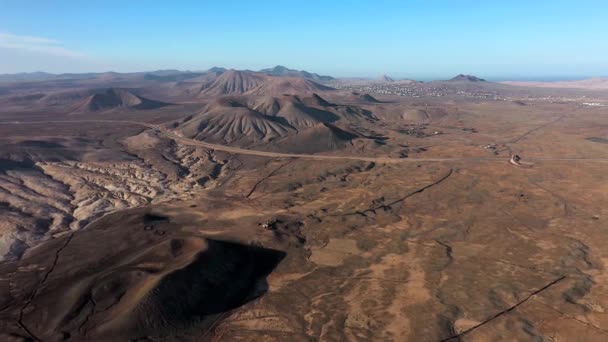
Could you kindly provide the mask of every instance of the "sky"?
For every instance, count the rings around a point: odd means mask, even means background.
[[[608,75],[608,0],[537,0],[481,1],[459,0],[396,1],[326,0],[276,1],[232,0],[164,1],[0,0],[0,73],[43,71],[57,73],[67,72],[136,71],[164,69],[205,70],[213,66],[254,70],[278,65],[341,77],[374,77],[385,74],[398,78],[432,79],[450,77],[463,72],[490,79],[516,79],[579,78]]]

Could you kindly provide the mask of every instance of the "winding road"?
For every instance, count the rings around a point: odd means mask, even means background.
[[[159,134],[179,142],[185,145],[205,147],[206,148],[229,153],[259,156],[277,158],[298,158],[318,160],[349,160],[382,163],[433,162],[466,161],[495,161],[508,162],[508,158],[486,157],[468,157],[446,158],[400,158],[378,157],[350,156],[284,153],[246,149],[210,143],[187,138],[168,131],[161,126],[164,124],[154,124],[136,121],[116,120],[55,120],[51,121],[10,121],[0,122],[0,124],[46,124],[61,123],[66,124],[100,123],[127,124],[136,125],[154,130]],[[554,158],[548,157],[546,158],[526,158],[530,161],[577,161],[608,162],[608,158],[588,158],[562,157]]]

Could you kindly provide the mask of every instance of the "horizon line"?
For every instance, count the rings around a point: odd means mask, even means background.
[[[373,80],[386,76],[392,77],[395,81],[407,80],[422,81],[435,81],[448,80],[459,75],[467,75],[479,77],[485,80],[494,82],[517,81],[559,82],[560,81],[572,81],[592,79],[608,79],[608,74],[602,75],[603,74],[591,75],[586,74],[576,75],[571,74],[557,75],[553,74],[537,75],[499,75],[483,76],[482,74],[466,73],[460,73],[443,76],[404,75],[401,73],[379,73],[374,76],[365,75],[357,76],[353,75],[349,76],[335,76],[302,69],[293,69],[281,65],[277,65],[257,70],[232,68],[214,66],[207,69],[191,69],[163,68],[151,70],[131,71],[116,71],[112,70],[100,71],[66,72],[49,72],[41,70],[29,71],[8,72],[0,73],[2,77],[22,75],[43,74],[56,76],[67,75],[108,74],[108,73],[123,74],[151,73],[165,71],[173,71],[181,73],[205,73],[212,69],[217,68],[240,71],[259,72],[265,69],[272,69],[278,67],[284,67],[290,70],[300,71],[304,71],[322,76],[329,76],[338,79],[350,79]]]

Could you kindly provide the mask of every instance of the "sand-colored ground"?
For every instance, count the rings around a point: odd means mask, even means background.
[[[605,341],[608,337],[607,259],[608,173],[607,112],[577,103],[483,101],[423,99],[434,108],[444,108],[436,118],[421,117],[421,123],[403,122],[403,113],[419,113],[421,105],[407,100],[365,105],[380,121],[353,121],[343,126],[365,136],[340,149],[309,153],[276,152],[272,144],[247,145],[212,143],[180,136],[172,123],[191,113],[187,107],[155,109],[148,112],[122,111],[77,118],[67,115],[41,119],[35,112],[18,118],[9,113],[1,126],[0,173],[1,251],[6,258],[0,266],[0,328],[2,340],[277,341],[580,341]],[[522,157],[521,166],[508,163],[514,153]]]

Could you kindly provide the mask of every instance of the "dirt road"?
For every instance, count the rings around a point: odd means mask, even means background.
[[[204,147],[210,149],[236,154],[241,154],[277,158],[298,158],[320,160],[350,160],[380,163],[400,163],[423,162],[475,161],[495,161],[508,162],[508,158],[484,157],[437,158],[399,158],[377,157],[351,156],[324,155],[316,154],[303,154],[285,153],[254,150],[239,148],[204,142],[183,137],[166,130],[162,126],[144,122],[115,120],[60,120],[56,121],[20,121],[0,122],[0,124],[37,124],[70,123],[80,124],[85,123],[103,123],[126,124],[136,125],[155,130],[157,133],[186,145]],[[608,162],[608,159],[584,158],[565,158],[527,158],[532,161],[595,161]]]

